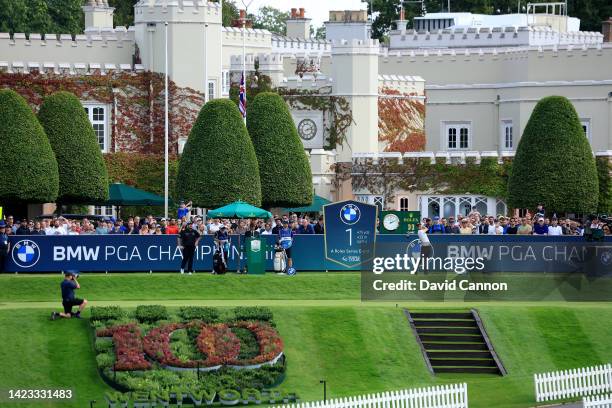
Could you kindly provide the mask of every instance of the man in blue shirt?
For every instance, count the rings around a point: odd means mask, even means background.
[[[178,220],[184,219],[182,218],[184,217],[188,217],[190,213],[191,209],[192,202],[190,201],[186,204],[182,201],[181,201],[177,212],[177,216]]]
[[[544,218],[539,217],[538,222],[534,224],[533,231],[533,235],[548,235],[548,227],[549,226],[544,223]]]
[[[284,219],[282,220],[283,227],[280,229],[278,234],[279,236],[278,244],[284,249],[287,257],[287,269],[292,268],[292,262],[291,247],[293,242],[293,238],[294,232],[289,226],[288,220]]]
[[[302,223],[298,228],[298,234],[315,234],[315,231],[313,226],[310,222],[308,218],[309,217],[305,217],[302,222]]]
[[[433,219],[433,224],[429,227],[428,232],[430,234],[443,233],[441,234],[445,233],[445,231],[444,225],[440,224],[440,218],[436,215]]]
[[[64,279],[60,285],[62,296],[62,304],[64,308],[64,312],[62,313],[53,312],[50,319],[54,320],[58,317],[69,318],[73,317],[80,318],[80,313],[86,306],[88,302],[84,299],[77,298],[74,293],[74,290],[81,288],[77,280],[77,273],[72,271],[66,271]],[[72,308],[77,305],[79,309],[74,315],[72,312]]]

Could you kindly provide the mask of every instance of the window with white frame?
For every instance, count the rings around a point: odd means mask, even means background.
[[[222,94],[225,96],[229,95],[230,89],[230,71],[228,70],[223,70],[222,73]]]
[[[107,118],[107,109],[106,105],[85,104],[84,109],[92,125],[98,143],[102,152],[106,154],[109,150]]]
[[[511,120],[504,120],[501,124],[501,145],[503,150],[514,150],[513,128],[513,124]]]
[[[215,99],[215,82],[211,80],[209,80],[208,83],[208,100],[211,100]]]
[[[445,124],[446,147],[448,150],[469,149],[470,147],[470,139],[471,127],[469,123],[449,123],[451,122]]]
[[[401,211],[409,211],[409,201],[408,197],[400,197],[399,200],[399,206],[398,210]]]
[[[187,140],[186,138],[179,138],[178,141],[178,154],[182,154]]]
[[[114,214],[114,210],[113,206],[94,206],[93,213],[95,215],[109,216],[113,216]]]
[[[582,118],[580,119],[582,127],[582,128],[586,137],[589,142],[591,142],[591,119],[589,118]]]

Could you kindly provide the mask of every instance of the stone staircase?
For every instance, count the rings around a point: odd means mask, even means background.
[[[468,312],[418,312],[412,313],[405,309],[404,310],[431,373],[472,373],[505,375],[506,371],[494,350],[476,310]]]

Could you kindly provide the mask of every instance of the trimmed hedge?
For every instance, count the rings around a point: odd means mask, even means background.
[[[598,173],[590,145],[584,133],[578,116],[572,104],[567,98],[559,96],[550,96],[540,100],[533,111],[519,143],[508,183],[508,203],[511,207],[534,209],[541,201],[550,214],[579,213],[594,213],[598,208]]]
[[[169,317],[169,315],[166,307],[162,305],[138,305],[135,312],[135,317],[139,322],[144,323],[153,323],[162,320],[167,320]]]
[[[216,208],[238,200],[245,201],[256,206],[261,206],[261,186],[256,155],[239,111],[235,104],[227,99],[217,99],[209,102],[202,108],[192,129],[179,162],[177,182],[177,196],[186,200],[191,200],[196,207]]]
[[[249,306],[240,306],[233,309],[234,315],[234,319],[237,321],[265,321],[269,322],[273,320],[273,315],[271,309],[267,307],[259,306],[247,307]]]
[[[0,187],[0,203],[38,203],[53,202],[57,199],[59,187],[59,180],[58,165],[49,142],[42,127],[23,97],[11,90],[0,90],[0,158]]]
[[[218,321],[219,317],[219,313],[218,309],[211,307],[187,306],[182,306],[178,312],[178,316],[184,321],[201,320],[207,323],[213,323]]]
[[[262,191],[262,203],[264,207],[294,207],[310,205],[313,199],[313,190],[311,168],[295,125],[286,103],[277,93],[265,92],[257,95],[250,104],[247,119],[247,125],[258,159]]]
[[[598,173],[599,189],[598,213],[603,214],[612,214],[612,163],[608,157],[598,157],[596,160],[597,169]]]
[[[92,306],[90,313],[90,321],[99,321],[118,320],[126,316],[126,312],[118,306]]]
[[[59,186],[58,203],[96,203],[108,200],[108,175],[97,139],[92,126],[79,100],[74,94],[62,91],[46,97],[41,105],[38,117],[49,139],[57,161],[59,170]]]

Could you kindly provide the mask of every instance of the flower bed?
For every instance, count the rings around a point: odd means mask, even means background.
[[[124,325],[114,326],[107,328],[98,330],[96,334],[99,337],[112,337],[115,352],[116,360],[113,366],[115,371],[126,371],[147,370],[151,368],[151,363],[145,359],[144,352],[141,340],[142,335],[141,330],[135,323],[130,323]]]
[[[283,352],[283,343],[276,330],[266,323],[256,322],[236,322],[234,326],[248,329],[254,333],[259,345],[259,354],[253,358],[245,360],[232,360],[230,364],[240,366],[261,364],[273,361]]]

